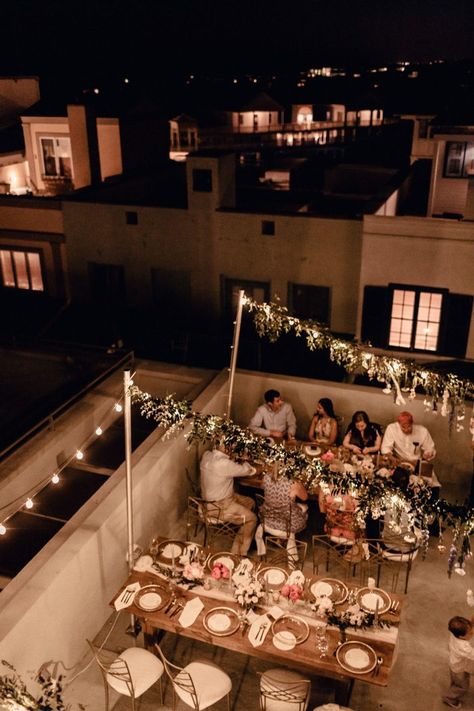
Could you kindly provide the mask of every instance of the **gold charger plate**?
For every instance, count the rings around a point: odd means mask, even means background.
[[[286,584],[288,577],[288,573],[282,568],[274,566],[267,566],[259,570],[257,574],[257,579],[261,584],[266,585],[268,591],[279,590]]]
[[[331,599],[334,604],[341,604],[348,598],[348,588],[342,581],[331,578],[322,578],[311,585],[310,591],[314,597],[325,595]]]
[[[216,563],[221,563],[225,565],[229,570],[231,575],[235,570],[240,563],[241,557],[238,555],[225,551],[223,552],[219,552],[212,555],[208,558],[207,565],[211,572]]]
[[[152,612],[159,610],[166,605],[170,598],[170,592],[168,588],[160,584],[152,584],[142,587],[136,594],[134,600],[134,604],[143,611]]]
[[[363,642],[355,641],[349,641],[337,647],[336,656],[337,661],[342,668],[354,674],[365,674],[371,672],[375,667],[377,663],[377,655],[373,648]]]
[[[215,636],[228,636],[233,634],[240,628],[240,621],[237,613],[234,609],[226,607],[215,607],[207,612],[203,620],[203,625],[208,632]]]
[[[309,635],[309,627],[305,620],[300,617],[295,615],[287,614],[280,617],[272,623],[272,631],[273,635],[277,635],[282,632],[291,632],[295,638],[295,644],[301,644],[306,641]]]
[[[184,542],[177,540],[166,540],[161,542],[157,548],[154,558],[155,558],[155,562],[161,565],[170,567],[174,564],[176,567],[181,564],[179,562],[180,556],[184,553],[186,546]]]
[[[375,613],[377,600],[379,601],[378,610],[378,614],[383,614],[389,610],[392,602],[388,593],[382,589],[376,588],[371,589],[367,587],[363,587],[357,592],[356,601],[363,610],[370,613]]]

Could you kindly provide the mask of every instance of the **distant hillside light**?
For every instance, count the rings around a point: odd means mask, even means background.
[[[98,95],[100,92],[98,88],[94,88],[94,91],[93,89],[94,94]]]
[[[126,76],[124,79],[124,83],[127,84],[129,83],[129,80]]]

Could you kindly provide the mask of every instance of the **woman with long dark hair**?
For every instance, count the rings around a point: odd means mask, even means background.
[[[371,423],[367,413],[364,411],[356,411],[353,415],[345,436],[343,442],[343,446],[356,454],[369,454],[378,452],[381,445],[381,435],[378,426]]]
[[[318,403],[310,425],[308,436],[310,441],[329,446],[335,443],[337,436],[337,421],[332,401],[328,398],[321,398]]]

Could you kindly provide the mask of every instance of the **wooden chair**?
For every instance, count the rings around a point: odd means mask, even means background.
[[[229,538],[233,541],[239,529],[244,522],[242,516],[242,521],[227,521],[223,520],[220,507],[216,503],[207,502],[203,499],[192,496],[188,496],[187,519],[187,536],[188,540],[192,540],[199,535],[200,530],[203,530],[204,539],[202,545],[212,546],[216,538]]]
[[[170,662],[163,653],[160,647],[156,643],[155,647],[160,657],[167,675],[172,683],[173,695],[173,711],[176,707],[176,696],[195,711],[202,711],[225,697],[227,698],[227,710],[230,711],[230,694],[232,687],[232,682],[229,676],[219,667],[208,661],[198,660],[190,663],[183,667],[178,666]]]
[[[163,698],[161,682],[161,678],[164,671],[164,665],[155,655],[144,649],[137,647],[133,647],[126,649],[118,656],[111,651],[98,648],[91,641],[87,640],[101,673],[103,679],[105,695],[105,711],[109,710],[109,686],[121,695],[130,697],[132,711],[136,709],[135,701],[158,681],[160,682],[160,698],[163,705]]]
[[[357,567],[361,561],[351,557],[352,548],[348,548],[346,545],[333,542],[327,534],[312,535],[312,558],[313,574],[320,575],[325,574],[347,581],[355,575],[358,569]]]
[[[187,540],[191,541],[199,538],[201,531],[203,535],[203,545],[206,545],[206,529],[205,518],[206,502],[195,496],[188,496],[186,519]]]
[[[266,547],[266,554],[262,557],[266,563],[278,566],[282,565],[291,569],[298,569],[302,571],[306,557],[308,544],[304,541],[300,541],[290,537],[286,542],[280,538],[273,536],[267,536],[265,541]]]
[[[375,578],[377,586],[381,585],[386,589],[396,593],[401,572],[405,569],[404,588],[404,594],[407,594],[411,570],[413,562],[418,554],[418,550],[419,542],[417,541],[409,551],[398,551],[388,548],[385,544],[383,538],[377,538],[375,539],[368,539],[365,543],[368,548],[369,554],[369,558],[363,561],[362,566],[367,577],[371,576]]]
[[[262,673],[260,677],[260,709],[263,711],[305,711],[308,705],[311,689],[311,681],[300,674],[286,668],[275,668]]]

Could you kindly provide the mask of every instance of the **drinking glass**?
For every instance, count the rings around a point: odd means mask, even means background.
[[[327,654],[329,646],[328,640],[325,631],[323,635],[324,636],[319,637],[318,640],[317,646],[320,653],[320,658],[323,658],[327,656]]]

